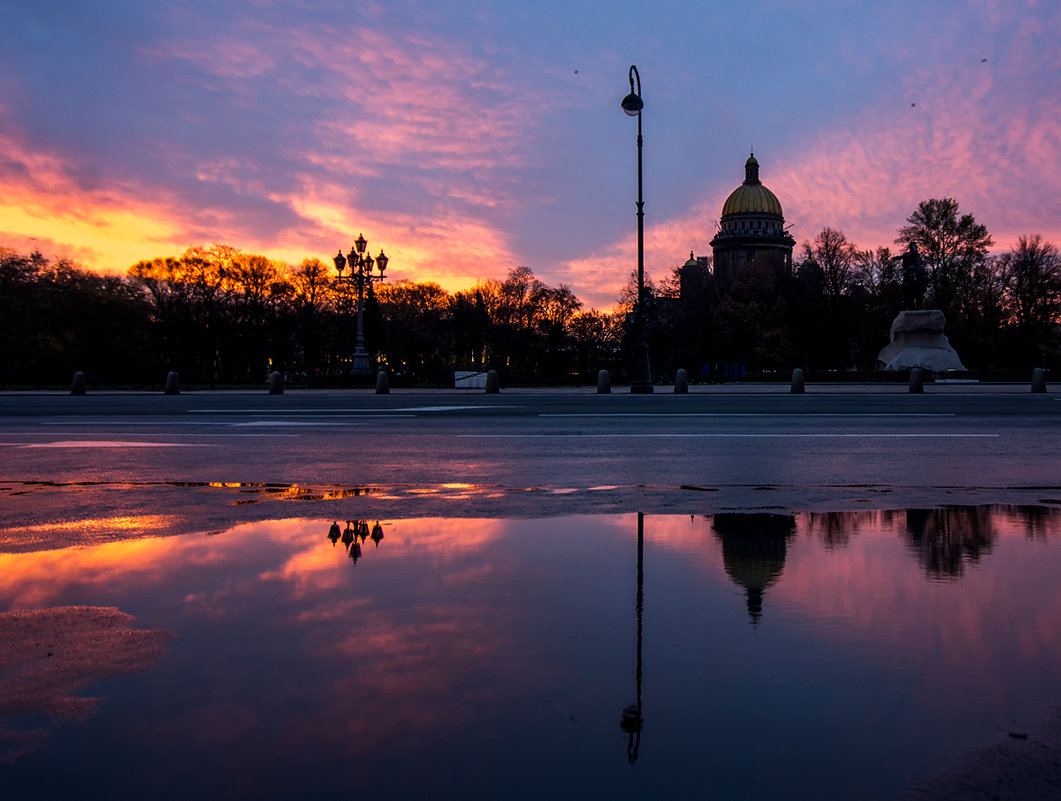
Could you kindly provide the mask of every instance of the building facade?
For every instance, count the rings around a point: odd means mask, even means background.
[[[776,279],[791,275],[794,238],[785,230],[782,206],[772,191],[762,184],[759,177],[759,164],[752,153],[745,163],[745,181],[731,193],[723,205],[719,231],[711,241],[714,275],[721,288],[729,285],[738,275],[755,273]]]

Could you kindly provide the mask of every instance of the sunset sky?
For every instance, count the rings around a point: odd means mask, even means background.
[[[66,256],[102,272],[123,272],[138,259],[181,254],[188,246],[221,243],[295,263],[307,257],[329,258],[363,232],[374,255],[382,247],[391,259],[388,277],[435,281],[454,291],[524,264],[549,284],[567,283],[588,306],[610,307],[636,263],[636,122],[620,111],[630,63],[639,67],[644,100],[646,272],[658,281],[693,252],[706,256],[722,203],[743,178],[743,163],[753,147],[764,183],[778,195],[798,243],[832,225],[861,247],[888,245],[920,199],[951,196],[989,228],[999,250],[1011,248],[1019,235],[1037,233],[1061,245],[1061,3],[1030,0],[750,3],[587,1],[257,0],[146,2],[142,0],[6,0],[0,7],[0,246]]]

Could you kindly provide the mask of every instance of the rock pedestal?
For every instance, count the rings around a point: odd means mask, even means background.
[[[940,374],[949,370],[965,372],[966,368],[944,334],[945,318],[940,310],[907,310],[899,313],[891,327],[890,344],[881,350],[878,356],[878,369],[893,371],[907,370],[917,367]]]

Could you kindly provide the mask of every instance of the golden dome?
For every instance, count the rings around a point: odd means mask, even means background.
[[[776,196],[759,181],[758,174],[759,164],[752,153],[746,163],[746,178],[743,184],[731,193],[725,202],[722,211],[723,218],[728,214],[749,213],[759,213],[783,216],[782,207]]]

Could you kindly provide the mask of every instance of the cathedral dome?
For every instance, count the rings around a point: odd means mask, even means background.
[[[783,216],[782,207],[776,196],[760,182],[758,175],[759,164],[752,153],[746,163],[746,177],[744,183],[730,194],[723,206],[722,217],[732,214],[766,214],[775,215],[779,217]]]

